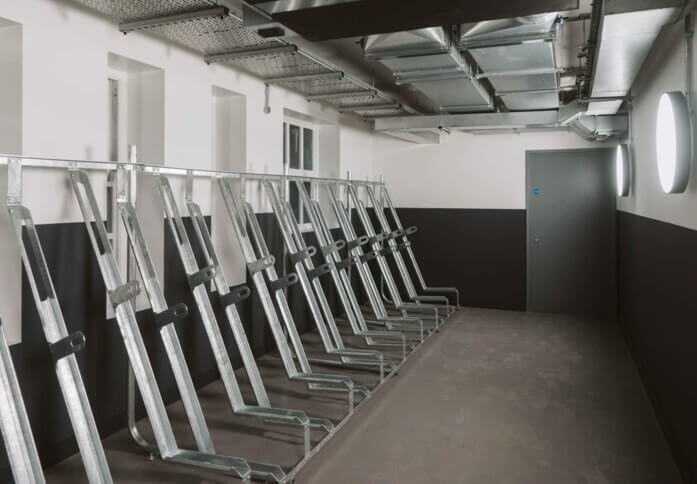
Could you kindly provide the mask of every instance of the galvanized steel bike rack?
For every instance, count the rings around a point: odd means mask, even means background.
[[[135,380],[142,395],[155,440],[153,445],[143,438],[134,419],[134,392],[129,402],[129,429],[136,442],[153,456],[170,462],[242,478],[246,481],[253,477],[288,483],[345,423],[372,393],[363,385],[357,385],[346,375],[314,373],[299,336],[284,293],[286,286],[300,282],[328,354],[347,366],[356,365],[380,368],[382,381],[372,390],[382,387],[384,367],[394,374],[401,362],[386,360],[381,351],[345,347],[318,276],[330,273],[353,332],[371,346],[400,346],[404,354],[405,335],[418,332],[423,342],[423,314],[412,315],[420,305],[402,302],[384,257],[394,251],[394,244],[373,230],[364,205],[357,197],[356,188],[384,184],[375,182],[352,182],[330,179],[179,169],[136,164],[42,160],[0,156],[0,164],[8,164],[8,208],[22,253],[22,258],[47,338],[56,360],[56,369],[90,482],[112,482],[73,353],[85,343],[80,332],[68,336],[29,209],[21,205],[21,166],[61,168],[68,171],[126,348]],[[185,305],[168,306],[135,213],[135,185],[138,172],[154,175],[165,213],[214,352],[234,412],[272,424],[301,426],[304,430],[305,456],[288,474],[279,467],[216,454],[173,324],[187,315]],[[250,292],[245,286],[231,291],[219,264],[201,208],[192,200],[193,177],[216,180],[270,326],[289,380],[304,382],[310,390],[347,393],[348,414],[335,425],[325,419],[310,418],[302,411],[272,408],[235,305]],[[117,204],[130,244],[128,280],[140,271],[199,451],[178,449],[135,317],[134,299],[140,288],[135,279],[124,284],[88,176],[82,169],[106,170],[117,185]],[[296,272],[279,279],[252,206],[234,196],[231,183],[236,179],[261,181],[270,201]],[[258,406],[245,405],[231,366],[204,283],[214,282],[243,360]],[[4,435],[18,435],[17,446],[10,448],[22,477],[21,482],[44,482],[26,418],[18,411],[1,420]],[[289,203],[278,198],[273,182],[284,184],[289,180],[296,183],[326,261],[316,268],[312,262],[313,248],[306,245]],[[185,203],[208,266],[199,268],[168,182],[165,175],[187,176]],[[315,182],[326,188],[348,246],[349,259],[343,261],[338,251],[344,247],[343,241],[335,241],[318,202],[311,199],[301,181]],[[0,333],[0,403],[4,393],[11,408],[22,408],[21,396],[11,378],[12,369],[4,339]],[[370,260],[377,259],[401,316],[389,316],[368,266]],[[346,208],[333,192],[333,186],[344,186],[355,205],[367,236],[357,237]],[[404,231],[385,190],[383,195],[399,228],[394,238],[401,237],[423,289],[458,293],[447,288],[427,288],[406,237],[414,232]],[[355,265],[376,319],[365,319],[347,273]],[[311,449],[309,438],[309,427],[326,429],[327,435]],[[354,405],[355,392],[363,394],[365,398]],[[389,331],[375,331],[368,327],[378,325]],[[369,243],[372,250],[364,254],[363,246]],[[369,192],[374,206],[378,209],[374,194]],[[387,220],[381,227],[388,231]]]
[[[334,191],[334,185],[341,186],[340,184],[326,182],[321,184],[326,190],[332,205],[335,214],[344,235],[349,240],[365,240],[365,244],[358,244],[351,248],[352,254],[360,259],[357,267],[360,279],[369,301],[375,320],[366,319],[367,324],[379,325],[388,329],[410,332],[419,331],[420,341],[424,342],[424,328],[422,320],[414,317],[398,316],[390,316],[384,304],[370,268],[368,262],[377,258],[379,253],[374,250],[364,253],[363,246],[369,242],[369,236],[358,237],[355,229],[350,219],[350,213]],[[348,195],[348,184],[346,188]]]
[[[310,390],[334,392],[346,392],[348,396],[348,413],[352,415],[354,408],[354,392],[359,392],[367,396],[371,393],[363,386],[357,385],[347,376],[328,374],[319,374],[312,371],[283,291],[285,287],[298,281],[298,276],[293,273],[286,275],[283,279],[279,279],[274,266],[275,258],[270,254],[253,210],[246,202],[243,209],[233,193],[230,180],[220,176],[218,183],[229,217],[237,235],[251,276],[261,301],[283,363],[289,379],[304,382]],[[273,290],[284,323],[282,327],[270,294],[269,287]],[[248,222],[259,253],[258,258],[247,230]],[[290,339],[292,347],[287,343],[284,328]],[[269,279],[268,285],[263,276],[264,271]],[[297,359],[300,369],[296,366],[295,359]]]
[[[360,221],[369,240],[370,246],[377,255],[376,259],[382,276],[387,285],[394,308],[404,316],[408,316],[411,314],[418,314],[419,319],[426,320],[432,320],[434,324],[432,330],[437,331],[441,321],[437,307],[426,307],[423,305],[411,304],[403,301],[396,283],[389,267],[386,257],[393,250],[389,247],[383,247],[383,241],[397,235],[393,234],[376,233],[366,209],[365,205],[358,196],[355,183],[349,183],[347,186],[348,193],[356,208]],[[429,315],[433,311],[433,316]],[[376,211],[379,209],[374,207]]]
[[[402,238],[402,244],[404,244],[411,263],[420,285],[422,291],[428,293],[445,293],[454,294],[456,299],[455,307],[460,309],[460,297],[459,290],[454,287],[436,287],[428,286],[413,251],[411,242],[409,241],[408,236],[416,232],[416,228],[409,227],[406,231],[401,222],[401,220],[391,200],[390,194],[385,185],[381,186],[381,195],[391,214],[397,228],[404,231]]]
[[[454,312],[455,308],[451,306],[447,297],[435,295],[419,295],[416,290],[403,258],[400,251],[406,250],[411,245],[407,242],[397,243],[395,239],[406,236],[406,232],[402,227],[392,231],[385,215],[384,209],[375,196],[372,187],[367,186],[364,188],[373,207],[378,221],[385,236],[385,240],[390,251],[410,300],[418,306],[423,306],[427,309],[435,306],[440,310],[445,310],[447,317]],[[416,227],[411,227],[407,230],[411,233],[415,233]]]
[[[368,344],[384,346],[387,340],[399,338],[402,348],[402,359],[407,357],[407,338],[404,333],[396,330],[380,331],[369,329],[363,315],[358,299],[355,294],[347,271],[354,265],[359,267],[373,256],[369,255],[357,255],[351,250],[367,242],[367,238],[345,238],[349,242],[335,241],[329,229],[318,202],[311,199],[302,181],[294,180],[296,184],[301,199],[307,208],[308,215],[321,248],[322,254],[326,262],[331,268],[332,279],[336,288],[350,324],[355,334],[364,338]],[[347,247],[348,260],[342,260],[337,249]],[[289,204],[285,207],[289,217],[294,217]],[[297,223],[293,224],[297,237],[301,238]],[[421,338],[423,335],[421,322],[416,322]]]
[[[14,480],[18,483],[35,484],[44,484],[45,480],[29,421],[14,367],[11,354],[1,324],[0,325],[0,430],[4,443]]]
[[[80,332],[69,334],[55,292],[36,229],[29,209],[22,205],[22,166],[20,160],[10,159],[8,163],[7,205],[11,221],[20,250],[23,263],[46,338],[54,360],[56,373],[88,479],[92,483],[111,483],[112,479],[78,365],[75,353],[84,348],[85,342],[84,335]]]
[[[263,185],[279,225],[289,257],[301,284],[305,297],[312,314],[327,353],[339,357],[338,361],[319,358],[310,361],[328,364],[342,364],[368,366],[378,366],[380,374],[380,383],[384,381],[385,363],[390,365],[390,373],[396,369],[397,364],[385,360],[384,355],[378,351],[355,348],[347,348],[344,344],[319,278],[329,272],[337,285],[340,298],[346,309],[351,312],[344,289],[338,278],[337,266],[331,258],[325,264],[315,267],[311,258],[316,252],[315,247],[308,247],[303,238],[294,215],[287,205],[282,205],[271,182],[266,180]],[[340,249],[338,244],[328,246],[322,237],[318,239],[322,253],[335,252]],[[404,354],[406,350],[404,337],[402,338]],[[392,337],[400,335],[387,334]]]
[[[310,428],[319,428],[331,433],[333,425],[328,419],[310,418],[302,411],[272,408],[259,373],[237,312],[234,305],[251,293],[246,286],[236,289],[234,293],[230,292],[229,286],[223,284],[222,270],[217,262],[200,269],[168,181],[164,175],[156,175],[156,183],[166,217],[178,250],[190,287],[206,329],[210,343],[213,349],[220,374],[234,412],[240,415],[259,418],[268,423],[303,427],[305,457],[311,453]],[[228,355],[205,285],[212,280],[227,294],[218,292],[233,329],[240,337],[236,340],[254,391],[260,406],[250,406],[245,404]],[[206,225],[199,207],[191,201],[186,202],[189,209],[195,216],[193,225],[203,239],[202,225]],[[213,248],[212,244],[204,247],[209,259]],[[204,232],[208,234],[207,225]]]
[[[285,475],[280,467],[266,464],[249,463],[243,459],[215,454],[215,449],[179,342],[174,323],[187,316],[187,307],[181,304],[168,308],[163,298],[153,308],[155,323],[158,327],[199,452],[179,449],[139,330],[132,301],[140,291],[139,284],[135,279],[124,284],[87,173],[77,169],[70,169],[70,178],[107,291],[143,401],[153,432],[156,444],[149,444],[136,432],[136,441],[155,457],[171,462],[238,477],[246,481],[252,476],[273,478],[277,482],[283,482]],[[127,182],[130,174],[122,167],[117,174],[117,200],[135,257],[146,266],[153,267],[132,206],[128,200],[132,186]],[[148,291],[157,291],[159,284],[153,270],[152,274],[144,270],[142,278]]]

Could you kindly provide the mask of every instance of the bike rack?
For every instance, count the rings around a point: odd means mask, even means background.
[[[187,307],[181,304],[168,308],[165,302],[153,306],[154,315],[197,446],[198,452],[178,448],[137,323],[133,300],[140,291],[140,286],[136,280],[123,283],[89,179],[86,172],[76,169],[69,172],[71,183],[83,216],[88,233],[128,355],[156,441],[156,445],[149,444],[137,433],[136,441],[154,457],[158,457],[166,461],[205,469],[211,471],[238,477],[247,482],[252,475],[272,478],[282,483],[285,475],[280,467],[264,464],[250,463],[240,458],[217,455],[181,348],[174,323],[186,317]],[[132,187],[127,182],[128,173],[122,169],[117,174],[118,193],[117,200],[133,251],[138,260],[148,249],[138,225],[132,205],[127,201]],[[147,291],[159,285],[153,269],[153,274],[144,273],[142,278]]]
[[[134,439],[152,458],[239,478],[246,482],[255,477],[276,482],[291,482],[299,472],[399,368],[414,349],[425,340],[424,321],[440,323],[437,305],[423,304],[447,299],[414,296],[408,285],[411,281],[404,259],[399,264],[395,250],[406,250],[423,291],[455,293],[459,308],[459,294],[455,288],[431,288],[426,285],[407,238],[415,229],[403,229],[383,183],[170,168],[131,163],[52,160],[0,156],[0,163],[8,166],[7,204],[24,265],[45,334],[55,361],[56,371],[89,481],[109,484],[112,480],[74,353],[85,345],[82,333],[68,334],[29,208],[22,205],[22,166],[65,169],[79,205],[129,359],[129,430]],[[186,317],[188,310],[184,304],[168,306],[135,211],[135,189],[138,173],[152,175],[183,266],[209,339],[233,412],[274,425],[293,425],[303,428],[304,457],[288,472],[276,465],[217,455],[183,354],[174,323]],[[193,179],[198,176],[216,181],[260,299],[288,378],[305,384],[310,391],[346,393],[349,412],[337,422],[307,416],[304,411],[272,408],[236,306],[251,293],[246,286],[231,289],[220,265],[203,212],[193,199]],[[43,483],[44,478],[4,334],[0,326],[0,405],[5,409],[0,416],[0,425],[16,481]],[[141,290],[135,274],[140,272],[198,450],[179,449],[137,324],[134,299]],[[295,271],[279,278],[252,206],[244,201],[245,181],[260,180],[281,230],[286,251]],[[129,245],[127,283],[123,282],[109,237],[86,170],[107,171],[107,194],[116,189],[115,206],[125,226]],[[287,287],[299,281],[326,351],[326,357],[308,358],[294,322],[285,293]],[[245,403],[228,355],[205,284],[213,282],[236,342],[257,403],[254,407]],[[319,277],[330,275],[352,332],[369,346],[402,348],[401,360],[386,359],[382,349],[352,348],[345,346]],[[281,195],[288,181],[296,184],[318,242],[323,262],[315,267],[312,258],[318,251],[306,244],[290,204],[279,196],[275,183],[281,183]],[[199,265],[166,175],[187,177],[185,202],[206,266]],[[346,375],[314,373],[309,362],[364,368],[380,373],[380,381],[370,390]],[[390,233],[386,214],[377,215],[383,232],[377,235],[357,194],[358,187],[365,187],[373,206],[380,211],[372,186],[379,185],[397,229]],[[302,180],[325,186],[345,240],[335,240],[318,201],[311,198]],[[389,315],[368,265],[376,259],[400,316]],[[155,443],[150,443],[142,435],[135,420],[135,387],[140,391]],[[351,284],[350,271],[355,265],[376,319],[367,319]],[[345,185],[347,201],[353,201],[367,235],[358,237],[347,210],[332,189]],[[385,256],[392,252],[411,302],[402,302]],[[309,428],[325,429],[326,435],[312,447]],[[240,180],[243,196],[233,195],[232,181]],[[339,252],[346,247],[349,257],[343,260]],[[364,397],[356,401],[356,392]]]
[[[54,288],[38,235],[29,209],[22,205],[22,164],[12,159],[8,164],[7,207],[37,310],[41,320],[44,333],[54,361],[56,373],[88,479],[92,483],[112,483],[112,478],[90,406],[75,354],[85,347],[85,337],[80,331],[69,335]]]
[[[32,432],[8,345],[0,322],[0,410],[0,430],[5,446],[14,480],[18,483],[37,484],[44,484],[45,480]]]
[[[390,345],[383,340],[399,338],[402,349],[402,359],[406,359],[407,339],[403,331],[376,331],[368,328],[357,298],[355,294],[347,271],[354,265],[360,266],[369,256],[357,256],[352,253],[351,249],[366,242],[368,238],[351,239],[335,241],[320,209],[318,202],[311,199],[303,183],[296,180],[297,188],[301,199],[305,205],[315,234],[321,247],[321,251],[326,262],[331,268],[332,279],[354,333],[365,338],[366,342],[371,345]],[[337,251],[345,247],[348,251],[348,259],[343,260]],[[287,203],[286,210],[288,217],[294,220],[294,216],[289,203]],[[297,222],[292,225],[296,233],[296,237],[301,238]],[[422,334],[421,325],[419,321],[420,337]]]
[[[338,356],[340,361],[315,358],[310,361],[326,364],[340,364],[358,365],[371,367],[378,366],[380,374],[380,384],[385,380],[384,372],[386,363],[390,365],[390,373],[396,369],[396,364],[385,360],[384,355],[378,351],[353,348],[347,348],[344,344],[320,281],[320,277],[330,273],[335,277],[336,269],[335,265],[330,262],[315,268],[311,258],[316,252],[316,248],[307,246],[299,230],[292,211],[288,212],[287,208],[281,204],[277,196],[275,188],[269,181],[264,181],[263,185],[279,225],[289,257],[301,284],[305,297],[314,319],[325,348],[326,354]],[[339,292],[342,302],[346,303],[346,294]],[[339,286],[339,290],[343,291],[343,287]]]
[[[387,188],[383,185],[381,191],[382,198],[385,202],[391,214],[397,228],[404,231],[401,242],[405,245],[408,256],[423,292],[440,293],[447,293],[454,294],[456,298],[456,308],[460,310],[460,297],[459,290],[454,287],[434,287],[428,286],[412,249],[412,245],[407,236],[416,232],[416,227],[410,227],[405,230],[401,222],[401,220],[392,202]]]
[[[347,187],[348,192],[357,210],[358,215],[366,235],[369,237],[369,243],[373,250],[377,255],[376,259],[382,276],[387,285],[393,305],[403,316],[408,316],[410,313],[419,315],[419,319],[426,320],[433,320],[434,324],[431,330],[438,331],[440,320],[439,312],[437,307],[427,308],[421,305],[405,303],[402,299],[397,286],[386,259],[386,255],[392,252],[391,248],[382,246],[385,239],[393,236],[394,234],[376,233],[363,202],[358,196],[355,185],[349,184]],[[427,316],[429,312],[434,312],[433,316]],[[374,207],[376,211],[379,209]]]
[[[217,262],[200,270],[197,262],[169,183],[165,176],[157,175],[156,183],[166,217],[178,248],[178,252],[198,308],[207,330],[210,343],[213,348],[221,378],[227,391],[233,411],[237,414],[261,419],[266,423],[300,426],[304,429],[305,456],[311,453],[310,428],[318,428],[330,433],[334,426],[328,419],[310,418],[302,411],[273,408],[269,405],[269,400],[239,317],[234,305],[251,294],[246,285],[232,293],[223,279],[222,270]],[[233,315],[232,329],[241,336],[239,345],[245,369],[249,368],[248,372],[253,389],[260,405],[255,407],[245,404],[228,355],[205,285],[211,281],[227,289],[227,295],[218,292],[229,319]],[[203,236],[201,224],[205,227],[205,221],[199,207],[192,200],[187,202],[188,209],[197,215],[194,219],[196,228]],[[209,255],[213,248],[209,237],[210,246],[202,246]]]
[[[227,212],[240,242],[247,266],[261,301],[287,374],[290,379],[304,382],[310,390],[333,392],[346,392],[348,396],[348,415],[354,412],[354,392],[362,393],[366,398],[371,394],[363,385],[355,385],[350,377],[331,374],[319,374],[312,371],[283,291],[285,287],[298,281],[298,276],[293,273],[287,275],[282,279],[278,279],[274,265],[276,260],[269,252],[254,212],[249,204],[245,203],[243,210],[233,193],[229,178],[218,178],[218,183]],[[276,302],[280,310],[284,324],[283,328],[270,295],[269,286],[274,292]],[[260,257],[256,253],[247,231],[247,222],[251,229]],[[290,338],[292,347],[287,343],[284,328]],[[269,281],[268,285],[263,276],[264,271]],[[296,358],[300,366],[300,372],[295,363]]]
[[[424,306],[425,309],[436,307],[440,310],[445,310],[447,317],[456,310],[450,304],[447,296],[429,295],[419,295],[416,290],[401,253],[402,250],[406,250],[409,246],[408,242],[397,243],[395,239],[399,237],[405,237],[406,231],[402,228],[392,231],[385,215],[383,206],[378,203],[372,187],[366,186],[365,190],[373,207],[378,221],[384,234],[386,234],[384,239],[391,250],[390,251],[410,300],[418,306]],[[410,227],[410,231],[414,232],[415,228]]]
[[[396,329],[403,332],[419,331],[420,341],[424,342],[424,330],[423,321],[417,318],[401,316],[390,316],[386,309],[369,266],[368,262],[377,258],[379,254],[372,250],[365,254],[362,247],[370,240],[367,236],[358,237],[352,223],[347,209],[337,196],[333,189],[334,183],[321,183],[325,188],[331,201],[333,209],[343,233],[347,240],[365,240],[365,244],[358,244],[350,249],[355,257],[358,257],[359,262],[357,266],[360,279],[364,289],[368,296],[375,320],[366,320],[367,324],[379,325],[388,329]]]

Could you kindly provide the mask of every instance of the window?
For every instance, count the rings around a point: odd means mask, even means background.
[[[283,158],[285,174],[295,176],[305,176],[312,177],[317,176],[316,147],[316,128],[311,125],[293,120],[284,122],[283,127]],[[286,191],[287,196],[298,222],[303,230],[311,230],[309,218],[295,183],[289,183]],[[315,198],[311,184],[306,181],[305,186],[311,198]]]

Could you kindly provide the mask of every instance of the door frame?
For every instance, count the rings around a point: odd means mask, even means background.
[[[525,207],[526,223],[525,234],[526,256],[526,312],[530,312],[531,302],[531,290],[530,253],[530,245],[528,242],[530,239],[530,229],[528,213],[528,187],[529,177],[528,164],[530,155],[541,153],[565,153],[572,152],[576,153],[585,152],[594,152],[607,151],[613,149],[606,147],[595,147],[593,148],[546,149],[540,149],[526,150],[525,155],[525,186],[524,190],[525,196]]]

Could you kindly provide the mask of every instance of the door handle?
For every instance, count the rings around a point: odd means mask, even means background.
[[[535,237],[533,239],[533,244],[536,245],[540,245],[541,242],[539,238]]]

